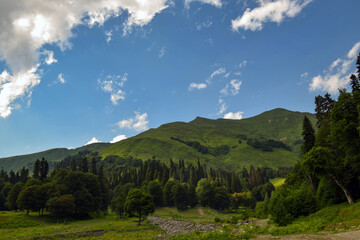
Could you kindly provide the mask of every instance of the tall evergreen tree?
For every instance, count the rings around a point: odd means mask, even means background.
[[[40,163],[40,179],[42,180],[46,178],[49,170],[49,166],[47,160],[44,159],[46,158],[42,158],[41,162]]]
[[[40,161],[41,160],[37,159],[34,164],[33,173],[33,178],[40,179]]]
[[[305,116],[303,122],[303,129],[302,134],[304,142],[302,146],[302,153],[304,154],[306,153],[314,147],[315,143],[315,132],[309,119],[307,116]]]

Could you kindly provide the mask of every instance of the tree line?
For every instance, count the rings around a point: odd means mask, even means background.
[[[357,76],[353,74],[350,78],[351,92],[344,89],[339,89],[339,94],[337,100],[333,99],[329,93],[315,97],[315,109],[317,121],[316,125],[318,129],[316,133],[311,123],[307,117],[304,118],[302,135],[304,140],[301,151],[301,155],[302,161],[295,165],[292,171],[286,178],[285,185],[278,190],[268,199],[262,203],[259,203],[257,207],[259,215],[271,215],[278,224],[285,225],[292,222],[296,217],[307,215],[329,205],[344,202],[352,204],[360,197],[360,81],[360,52],[357,61]]]

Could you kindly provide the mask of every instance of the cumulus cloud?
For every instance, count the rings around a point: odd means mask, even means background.
[[[62,84],[64,84],[66,82],[64,78],[63,79],[63,75],[61,72],[58,76],[58,81]]]
[[[239,17],[232,21],[232,28],[235,32],[240,28],[245,30],[258,31],[262,30],[264,23],[269,22],[274,22],[279,24],[286,18],[293,18],[301,12],[303,8],[307,6],[313,0],[276,0],[272,1],[266,0],[257,0],[260,6],[251,10],[250,8],[247,8],[243,15]]]
[[[243,118],[243,112],[239,112],[241,111],[237,112],[230,112],[225,114],[223,118],[226,119],[228,119],[239,120]]]
[[[158,57],[161,58],[165,55],[165,52],[166,48],[164,47],[162,47],[159,52],[159,53]]]
[[[309,86],[309,90],[312,91],[320,90],[321,91],[326,91],[335,95],[339,89],[346,87],[350,80],[350,76],[353,72],[350,68],[353,63],[355,62],[357,55],[360,50],[360,42],[357,42],[348,53],[344,58],[338,58],[330,65],[328,69],[324,71],[324,74],[313,77]]]
[[[54,63],[58,62],[54,57],[54,53],[51,51],[43,51],[45,52],[43,53],[48,55],[46,59],[45,58],[45,63],[48,65],[50,65]]]
[[[122,120],[117,123],[118,127],[122,129],[125,128],[131,129],[139,132],[140,131],[144,131],[148,129],[148,123],[149,123],[147,119],[148,116],[147,113],[139,114],[141,113],[135,112],[136,116],[135,117],[123,120]]]
[[[200,2],[204,4],[209,4],[219,8],[223,7],[222,6],[222,1],[220,0],[185,0],[185,6],[186,8],[190,8],[190,3],[193,2]]]
[[[119,135],[115,137],[110,141],[110,143],[114,143],[127,139],[126,135]]]
[[[127,77],[127,73],[123,74],[125,75],[108,75],[103,79],[98,79],[98,83],[100,84],[101,88],[104,92],[110,93],[110,99],[113,105],[117,105],[119,100],[125,100],[125,92],[121,89],[126,81],[128,80]]]
[[[5,117],[9,116],[14,108],[13,103],[15,100],[30,92],[33,87],[40,83],[40,78],[36,71],[38,69],[39,58],[44,47],[55,43],[62,50],[72,47],[69,40],[73,35],[71,30],[76,26],[82,24],[91,27],[97,24],[101,25],[110,18],[117,17],[123,12],[128,12],[128,17],[123,25],[124,33],[130,32],[133,26],[145,26],[153,19],[155,15],[161,12],[169,6],[166,0],[153,0],[149,1],[141,0],[132,1],[126,0],[91,0],[61,1],[49,0],[45,1],[33,0],[19,0],[15,1],[1,1],[0,16],[0,59],[6,62],[9,69],[0,71],[7,78],[0,83],[0,116]],[[51,52],[45,62],[47,64],[53,64],[55,61]]]
[[[10,104],[18,98],[25,95],[26,93],[31,97],[31,89],[40,83],[40,76],[36,73],[37,69],[37,65],[29,70],[19,71],[16,75],[12,75],[5,70],[0,75],[0,117],[4,118],[8,117],[12,112],[12,110],[17,108],[18,105]]]
[[[199,89],[205,89],[207,86],[207,84],[203,83],[196,83],[192,82],[189,87],[189,91],[191,91],[195,89],[201,90]]]
[[[88,145],[95,143],[99,143],[102,141],[100,141],[95,137],[92,138],[92,139],[85,144],[85,146]]]

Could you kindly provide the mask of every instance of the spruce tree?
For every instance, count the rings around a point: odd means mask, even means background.
[[[304,142],[302,146],[302,153],[304,154],[311,150],[314,147],[315,143],[315,132],[309,119],[307,116],[305,116],[303,122],[303,129],[302,134]]]
[[[95,175],[97,175],[97,174],[96,159],[94,158],[92,158],[91,167],[91,173]]]
[[[34,164],[33,174],[33,178],[40,179],[40,161],[41,160],[37,159]]]

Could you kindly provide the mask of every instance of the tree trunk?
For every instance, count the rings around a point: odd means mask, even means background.
[[[344,194],[345,194],[349,204],[353,204],[355,203],[350,193],[342,183],[337,179],[335,175],[328,173],[328,174],[336,183],[344,192]]]
[[[27,215],[29,215],[29,209],[27,209]]]
[[[305,171],[308,181],[309,184],[314,194],[316,194],[316,190],[314,184],[311,174],[309,172]]]

